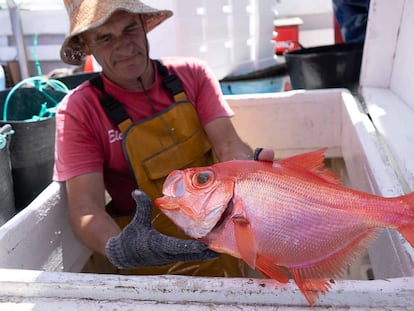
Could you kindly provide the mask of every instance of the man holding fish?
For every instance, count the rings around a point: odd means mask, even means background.
[[[325,294],[351,261],[378,235],[378,229],[386,227],[397,230],[414,247],[414,192],[395,198],[384,198],[343,187],[333,173],[324,168],[324,149],[274,161],[273,150],[257,150],[256,155],[238,136],[230,120],[232,112],[224,100],[217,81],[205,65],[194,59],[164,59],[160,62],[150,59],[146,33],[172,15],[171,11],[154,9],[137,0],[65,0],[71,29],[61,48],[61,57],[68,64],[79,65],[86,55],[93,55],[103,68],[101,75],[82,84],[63,100],[56,115],[56,155],[54,179],[66,183],[69,215],[74,232],[81,242],[110,261],[117,269],[159,266],[163,268],[138,269],[128,273],[161,273],[218,276],[244,276],[240,258],[251,267],[284,284],[293,279],[309,303],[314,304],[320,293]],[[105,190],[111,195],[111,203],[106,205]],[[152,210],[152,199],[155,203],[157,209]],[[177,227],[188,235],[176,232]]]
[[[103,69],[98,77],[84,83],[77,88],[62,101],[56,115],[56,154],[54,180],[66,183],[69,216],[75,234],[80,241],[95,252],[84,271],[100,272],[106,257],[114,265],[107,265],[108,272],[114,272],[114,266],[118,269],[163,266],[162,270],[151,268],[129,271],[129,273],[155,274],[164,273],[223,276],[240,276],[244,273],[239,261],[229,256],[220,255],[208,249],[203,243],[190,239],[181,232],[176,232],[176,226],[156,210],[152,211],[151,200],[141,192],[135,192],[135,198],[130,195],[137,187],[153,199],[162,195],[162,185],[167,175],[175,169],[208,165],[216,161],[253,159],[253,151],[238,136],[230,120],[233,113],[224,99],[217,81],[208,67],[196,59],[171,58],[158,61],[150,59],[147,33],[171,16],[172,11],[155,9],[137,0],[64,0],[70,21],[70,31],[61,48],[61,57],[64,62],[73,65],[79,65],[87,55],[93,55]],[[272,151],[261,152],[261,159],[273,159]],[[109,193],[111,200],[110,204],[106,204],[105,192]]]

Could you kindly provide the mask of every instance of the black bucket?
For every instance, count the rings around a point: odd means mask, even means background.
[[[73,89],[75,88],[84,82],[93,78],[99,75],[101,73],[99,72],[90,72],[88,73],[78,73],[66,76],[60,77],[56,77],[55,79],[65,84],[68,89]]]
[[[0,126],[0,227],[15,215],[14,193],[10,159],[9,147],[10,143],[10,137],[13,132],[11,126],[7,124],[8,125]]]
[[[311,89],[334,88],[340,87],[349,89],[352,93],[358,91],[360,71],[362,61],[363,43],[346,43],[339,44],[299,49],[285,53],[285,59],[291,83],[292,89]]]
[[[15,202],[16,209],[19,210],[27,206],[52,180],[54,160],[55,130],[55,117],[51,116],[36,120],[32,119],[33,116],[37,116],[44,103],[48,109],[56,106],[56,101],[60,101],[66,94],[65,92],[51,89],[47,91],[47,95],[32,87],[21,87],[15,91],[9,99],[7,107],[7,121],[3,117],[0,121],[0,126],[6,123],[11,124],[14,130],[13,138],[10,144],[10,155],[12,171]],[[5,101],[9,91],[4,91],[0,93],[0,111],[3,112]],[[54,99],[52,102],[50,98]]]

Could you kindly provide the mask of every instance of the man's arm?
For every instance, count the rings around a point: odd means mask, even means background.
[[[78,239],[91,249],[107,256],[110,262],[119,268],[131,268],[163,265],[178,261],[184,261],[203,260],[217,257],[217,253],[210,250],[202,243],[195,240],[183,240],[161,234],[151,227],[152,208],[152,202],[146,194],[137,190],[132,193],[137,205],[137,210],[133,219],[122,231],[105,210],[104,185],[101,173],[92,173],[70,179],[66,184],[68,196],[69,215],[72,227]]]
[[[105,245],[110,238],[117,235],[121,231],[119,227],[105,210],[105,191],[102,173],[91,173],[78,176],[66,181],[66,185],[68,201],[69,218],[75,234],[81,242],[91,249],[105,255]]]
[[[218,118],[206,124],[204,128],[212,144],[215,154],[217,158],[220,162],[230,160],[236,159],[243,160],[253,160],[253,152],[250,146],[243,142],[238,135],[230,119],[231,118],[224,117],[222,118]]]

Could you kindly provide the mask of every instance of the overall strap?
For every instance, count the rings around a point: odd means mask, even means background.
[[[170,93],[175,102],[184,101],[184,100],[188,100],[181,82],[177,75],[169,73],[167,68],[159,60],[155,60],[159,74],[163,77],[162,80],[162,85],[164,89]]]
[[[107,115],[118,128],[123,132],[133,123],[127,114],[122,104],[106,92],[104,88],[103,81],[100,75],[90,79],[90,83],[101,92],[102,95],[100,99],[100,102],[104,110]]]
[[[104,110],[107,115],[119,129],[123,132],[133,123],[127,114],[121,102],[118,101],[106,92],[104,88],[102,77],[99,75],[89,80],[91,84],[101,92],[102,96],[100,99],[101,104]],[[170,94],[175,102],[184,101],[188,101],[188,100],[181,82],[177,75],[173,74],[169,74],[168,70],[159,60],[155,60],[159,74],[162,76],[162,85],[165,90]]]

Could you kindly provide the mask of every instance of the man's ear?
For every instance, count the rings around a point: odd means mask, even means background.
[[[81,48],[85,55],[91,55],[92,53],[90,49],[82,35],[79,35],[79,43],[81,47]]]

